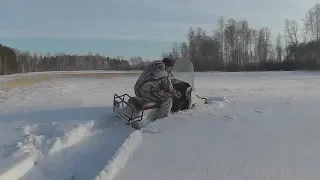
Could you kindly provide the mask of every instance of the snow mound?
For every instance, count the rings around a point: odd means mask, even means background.
[[[84,137],[91,134],[90,131],[94,125],[94,121],[91,121],[87,123],[82,125],[83,124],[78,125],[78,127],[67,133],[62,138],[58,137],[55,141],[52,147],[49,151],[49,154],[51,154],[59,151],[65,148],[71,147],[72,146],[78,142]]]
[[[56,123],[51,123],[53,124],[34,124],[28,125],[23,128],[24,132],[26,135],[30,135],[32,134],[40,136],[41,135],[52,136],[50,137],[58,136],[63,132]]]
[[[183,111],[180,113],[179,114],[186,112],[186,113],[197,114],[202,113],[204,111],[213,110],[217,108],[222,108],[224,107],[227,100],[227,98],[222,96],[218,96],[216,97],[206,97],[207,101],[207,104],[201,105],[200,105],[201,103],[197,105],[192,109],[184,111]]]
[[[85,124],[80,124],[69,132],[63,131],[58,125],[54,123],[50,124],[41,124],[27,125],[24,129],[26,136],[24,143],[23,141],[24,147],[23,145],[24,152],[28,152],[32,154],[35,159],[36,160],[43,157],[60,151],[64,149],[72,146],[81,140],[85,136],[90,134],[89,131],[94,126],[94,121],[90,121]]]
[[[209,105],[210,104],[216,102],[223,102],[227,101],[227,98],[225,97],[218,96],[216,97],[209,97],[208,100]]]
[[[95,121],[90,121],[85,124],[79,124],[74,128],[70,131],[65,131],[55,123],[49,124],[36,124],[28,125],[23,128],[17,128],[16,131],[23,130],[25,134],[23,140],[17,142],[9,146],[6,153],[7,159],[18,159],[12,163],[11,167],[6,168],[0,172],[0,180],[10,177],[10,179],[17,179],[23,176],[28,170],[32,169],[35,164],[36,166],[39,160],[52,155],[65,149],[73,146],[85,137],[91,135],[91,131],[95,126]],[[14,152],[10,152],[11,149]]]

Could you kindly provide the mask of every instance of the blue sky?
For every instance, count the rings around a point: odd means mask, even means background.
[[[271,29],[274,36],[279,32],[283,33],[284,18],[294,19],[300,23],[306,11],[318,2],[314,0],[218,0],[140,0],[0,0],[0,42],[24,50],[29,50],[33,52],[58,52],[85,53],[90,52],[114,56],[132,56],[136,55],[145,57],[158,58],[162,52],[171,50],[172,43],[184,41],[190,26],[204,28],[210,35],[220,15],[226,18],[247,19],[251,27],[258,28],[267,26]]]

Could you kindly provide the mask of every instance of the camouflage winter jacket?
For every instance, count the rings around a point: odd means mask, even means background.
[[[135,92],[137,96],[143,96],[144,93],[151,94],[157,93],[161,91],[164,91],[173,96],[177,98],[180,98],[181,96],[180,92],[174,89],[172,84],[169,78],[169,74],[165,69],[165,64],[161,61],[156,61],[153,63],[144,70],[138,79],[134,87]]]

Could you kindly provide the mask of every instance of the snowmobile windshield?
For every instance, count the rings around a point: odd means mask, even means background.
[[[177,59],[175,64],[173,68],[172,69],[171,73],[174,77],[176,79],[183,81],[187,83],[189,83],[190,86],[194,87],[194,68],[193,63],[188,59],[184,58],[180,58],[178,59]]]

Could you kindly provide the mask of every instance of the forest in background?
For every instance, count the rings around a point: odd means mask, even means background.
[[[178,43],[174,43],[173,47],[171,52],[163,52],[161,57],[171,57],[175,59],[181,57],[190,59],[193,63],[196,71],[277,71],[282,70],[286,71],[297,70],[320,70],[319,46],[320,24],[320,4],[317,3],[307,11],[302,19],[302,24],[294,20],[284,19],[284,33],[278,33],[275,43],[272,43],[271,34],[271,29],[264,27],[258,29],[250,28],[248,20],[240,20],[219,18],[216,28],[212,30],[212,35],[210,35],[204,30],[199,27],[195,29],[190,27],[187,37],[187,42]],[[36,53],[32,54],[27,51],[22,51],[0,44],[0,75],[17,73],[51,71],[66,71],[89,70],[141,70],[154,60],[144,60],[139,56],[132,57],[128,59],[121,57],[106,57],[99,54],[93,54],[89,52],[87,55],[71,55],[62,53],[51,55],[50,53],[43,55]]]
[[[99,54],[95,54],[89,53],[85,55],[73,55],[62,53],[52,55],[49,53],[43,55],[36,53],[31,54],[29,51],[20,51],[17,49],[11,48],[0,44],[0,75],[5,75],[17,73],[37,72],[52,71],[69,71],[92,70],[140,70],[145,68],[152,61],[148,60],[143,60],[143,58],[139,56],[132,57],[128,60],[120,56],[118,57],[106,57]]]
[[[175,43],[171,52],[163,53],[163,57],[171,57],[175,58],[182,57],[190,59],[194,64],[196,71],[263,71],[286,70],[319,70],[320,65],[319,52],[320,18],[320,4],[317,3],[307,11],[302,19],[302,24],[294,20],[284,19],[284,29],[283,33],[278,33],[275,43],[272,43],[271,34],[271,29],[264,27],[257,29],[251,28],[247,20],[241,20],[237,21],[231,18],[227,20],[222,17],[219,18],[216,28],[212,30],[212,35],[208,35],[207,32],[199,27],[195,29],[191,27],[187,35],[187,42]]]

